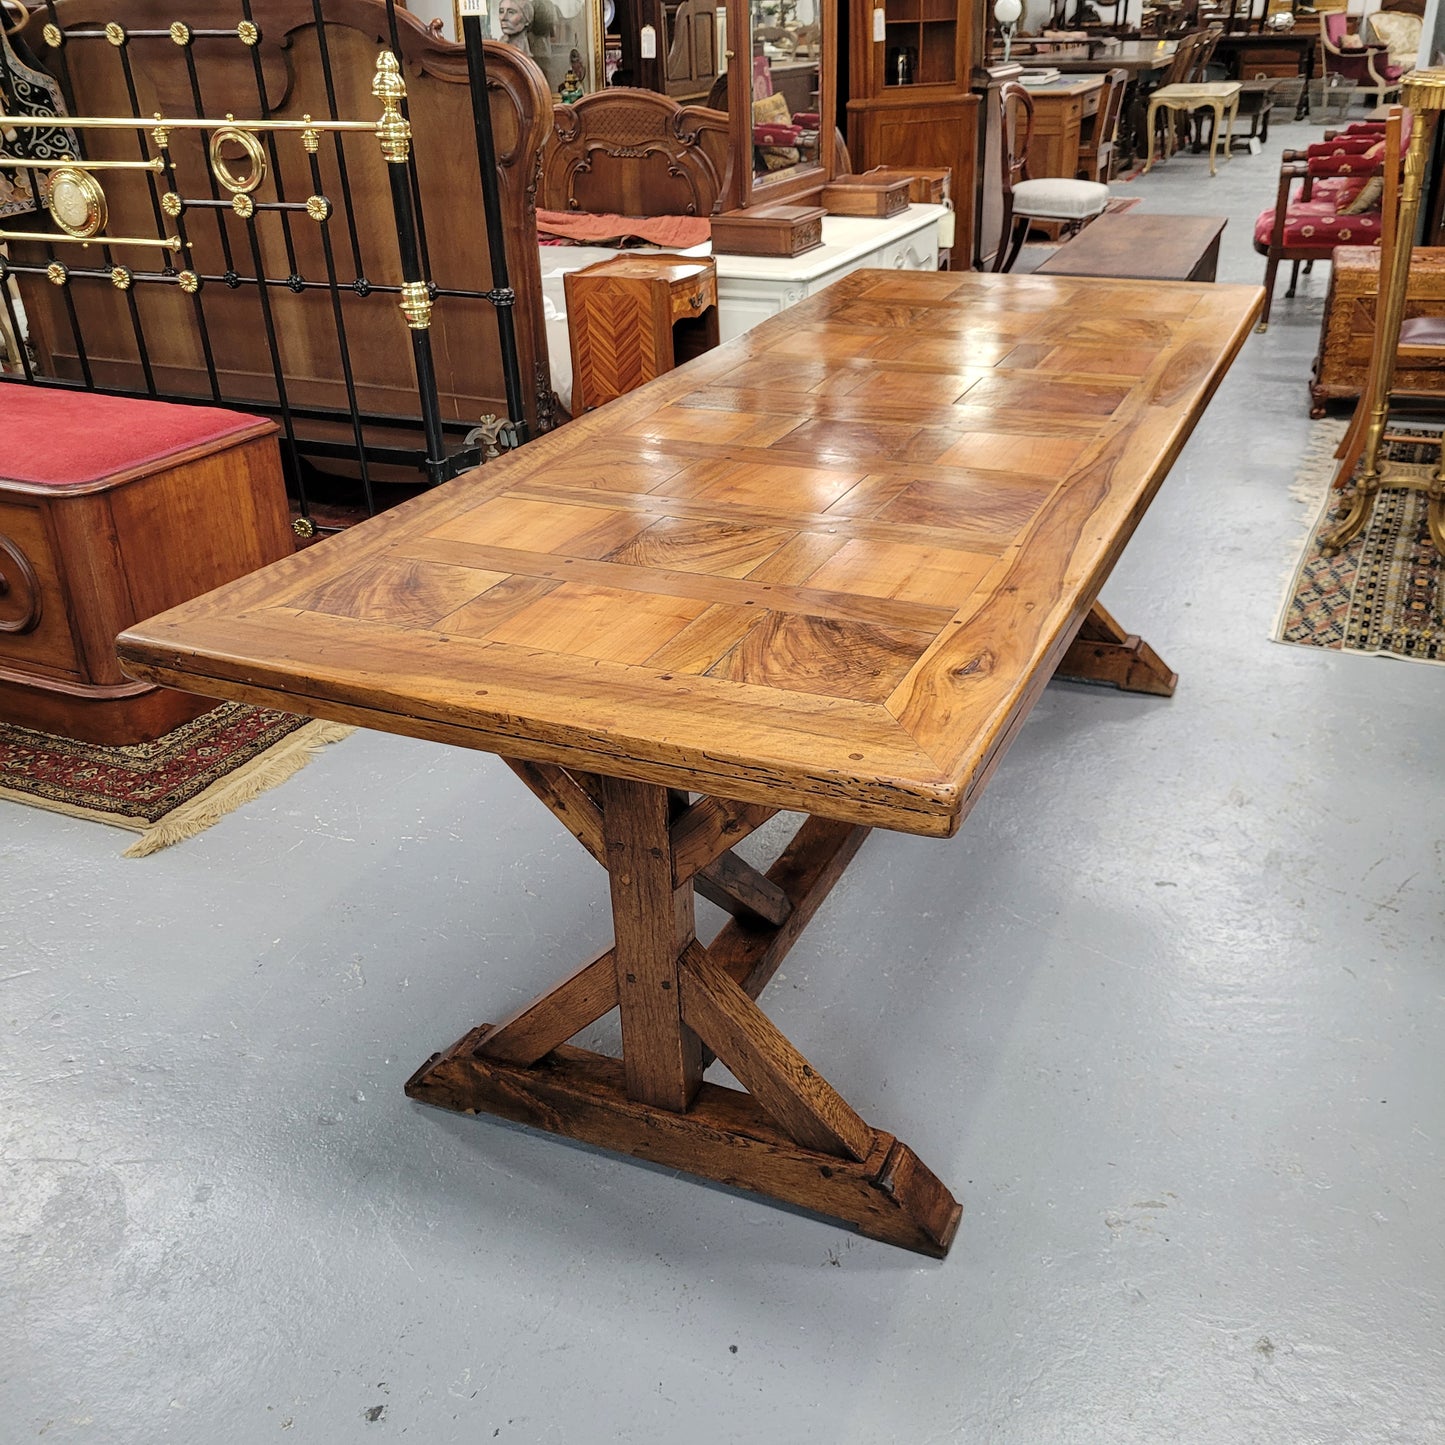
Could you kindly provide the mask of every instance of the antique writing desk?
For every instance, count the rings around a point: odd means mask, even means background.
[[[499,753],[610,874],[614,942],[555,988],[503,1022],[479,1026],[416,1072],[407,1092],[441,1107],[499,1115],[808,1207],[856,1224],[865,1234],[929,1254],[946,1253],[961,1211],[950,1193],[901,1141],[863,1121],[767,1018],[756,999],[873,825],[944,838],[958,828],[1055,669],[1167,694],[1173,674],[1094,605],[1097,592],[1255,319],[1258,288],[1000,275],[863,271],[723,347],[496,462],[346,533],[123,634],[120,655],[138,678]],[[766,875],[739,859],[732,846],[781,808],[811,815]],[[611,1008],[620,1009],[622,1058],[614,1060],[566,1044]],[[694,935],[694,888],[734,915],[706,947]],[[703,1082],[716,1055],[747,1092]]]

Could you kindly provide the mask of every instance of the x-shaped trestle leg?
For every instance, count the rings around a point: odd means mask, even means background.
[[[940,1258],[947,1252],[962,1213],[958,1202],[905,1144],[865,1123],[765,1015],[755,1000],[855,854],[869,829],[810,817],[765,875],[731,853],[732,845],[772,816],[772,808],[706,797],[696,802],[660,786],[573,772],[548,764],[512,762],[511,767],[609,871],[615,927],[615,944],[562,983],[499,1025],[482,1025],[422,1067],[406,1086],[412,1098],[450,1109],[493,1114],[775,1198],[851,1223],[865,1235]],[[617,1059],[571,1047],[565,1042],[614,1007],[621,1013],[622,1057]],[[706,948],[695,937],[694,890],[725,906],[734,916]],[[703,1082],[704,1069],[716,1055],[747,1092]]]

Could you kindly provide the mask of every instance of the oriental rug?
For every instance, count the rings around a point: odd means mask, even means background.
[[[290,777],[325,744],[339,740],[355,729],[237,703],[225,703],[152,742],[122,746],[90,744],[0,723],[0,798],[134,831],[143,835],[123,854],[141,858],[201,832],[230,811]]]
[[[1311,507],[1313,519],[1301,556],[1294,567],[1273,636],[1276,641],[1368,655],[1382,655],[1445,664],[1445,563],[1431,541],[1426,522],[1427,500],[1421,492],[1386,488],[1379,493],[1369,522],[1359,536],[1338,554],[1328,558],[1320,551],[1319,536],[1341,513],[1342,494],[1331,489],[1337,463],[1333,453],[1344,431],[1344,422],[1321,423],[1295,482],[1294,496]],[[1433,462],[1439,454],[1439,429],[1398,427],[1409,439],[1387,443],[1386,457],[1405,462]]]

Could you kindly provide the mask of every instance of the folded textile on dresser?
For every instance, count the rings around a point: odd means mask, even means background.
[[[706,218],[683,216],[632,217],[612,214],[550,211],[539,208],[536,213],[539,238],[590,245],[619,243],[625,240],[639,240],[663,247],[690,247],[710,240],[710,223]]]

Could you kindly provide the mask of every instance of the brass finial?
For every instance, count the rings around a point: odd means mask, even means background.
[[[410,154],[411,131],[409,123],[400,112],[400,102],[406,98],[406,88],[397,57],[389,51],[382,51],[379,55],[371,92],[383,105],[383,114],[377,123],[376,130],[384,159],[392,165],[406,162]]]
[[[406,282],[401,289],[401,307],[407,320],[409,328],[415,330],[426,330],[431,326],[433,304],[428,286],[425,282]]]

